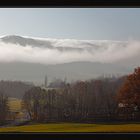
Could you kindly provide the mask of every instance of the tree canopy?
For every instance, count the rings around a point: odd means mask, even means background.
[[[139,67],[135,69],[133,73],[127,76],[125,81],[123,85],[121,87],[118,93],[117,99],[118,97],[119,102],[126,104],[127,106],[134,105],[140,106],[140,67]]]

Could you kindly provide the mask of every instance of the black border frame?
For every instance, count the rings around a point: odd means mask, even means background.
[[[0,133],[0,138],[3,138],[4,140],[11,139],[11,138],[15,140],[16,139],[18,139],[19,140],[23,138],[25,140],[43,140],[52,139],[56,139],[65,140],[63,139],[70,140],[80,140],[82,139],[89,140],[87,139],[91,140],[95,140],[93,139],[97,140],[100,139],[104,140],[108,139],[106,140],[111,140],[115,138],[117,140],[121,138],[121,139],[134,140],[140,139],[140,133],[108,133],[104,132],[106,133]]]
[[[0,7],[20,7],[22,8],[26,7],[30,8],[33,7],[31,8],[38,7],[45,7],[43,8],[50,7],[48,8],[55,7],[66,7],[68,8],[77,7],[81,8],[79,7],[132,7],[132,6],[136,7],[140,7],[140,1],[138,0],[4,0],[0,2]]]
[[[5,1],[4,0],[0,2],[0,8],[140,8],[140,1],[138,0],[13,0]],[[125,139],[129,140],[129,139],[133,140],[140,139],[140,133],[0,133],[0,139],[2,139],[3,137],[4,140],[9,139],[17,139],[19,140],[23,138],[26,140],[38,140],[55,139],[59,139],[64,140],[62,139],[70,140],[74,139],[78,140],[85,139],[92,139],[90,140],[97,139],[112,139],[116,138],[117,140],[121,138],[121,139]]]

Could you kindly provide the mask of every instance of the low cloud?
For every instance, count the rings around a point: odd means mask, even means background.
[[[101,63],[113,63],[126,60],[133,59],[137,57],[139,60],[140,45],[140,41],[133,40],[122,42],[124,41],[118,41],[98,40],[99,41],[93,40],[84,40],[62,39],[39,39],[33,38],[34,44],[30,41],[30,45],[28,42],[29,38],[24,38],[25,44],[24,46],[20,44],[17,39],[14,43],[9,41],[0,40],[0,62],[27,62],[31,63],[52,64],[58,64],[71,62],[80,61],[100,62]],[[39,41],[38,45],[34,45],[37,41]],[[48,46],[49,43],[49,48]]]

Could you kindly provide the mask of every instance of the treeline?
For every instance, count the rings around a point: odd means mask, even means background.
[[[6,120],[9,110],[8,103],[8,96],[6,96],[1,90],[0,93],[0,124],[3,124]]]
[[[7,81],[1,80],[0,83],[0,91],[2,92],[9,97],[12,97],[21,99],[25,93],[27,91],[34,86],[32,83],[27,83],[19,81]]]
[[[138,67],[132,74],[118,78],[112,77],[114,78],[104,78],[96,79],[85,81],[78,81],[71,84],[64,82],[59,87],[57,83],[57,88],[53,87],[54,88],[47,88],[37,87],[33,86],[26,91],[22,99],[22,107],[32,121],[49,122],[60,122],[64,121],[75,122],[82,122],[87,121],[92,122],[99,120],[99,121],[116,120],[133,120],[140,121],[140,67]],[[3,90],[0,90],[0,122],[5,121],[9,110],[7,105],[8,99],[6,95]]]
[[[126,77],[123,77],[119,78],[105,78],[87,81],[78,81],[74,83],[70,84],[65,83],[65,85],[63,88],[51,89],[45,90],[39,87],[35,87],[26,92],[23,98],[23,108],[27,111],[29,115],[31,120],[40,121],[91,121],[101,119],[109,120],[110,119],[115,119],[117,114],[118,102],[116,98],[116,95],[120,87],[124,81]]]

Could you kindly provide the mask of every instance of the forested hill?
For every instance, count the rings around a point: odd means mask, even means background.
[[[7,95],[8,97],[21,98],[23,97],[24,93],[32,87],[33,87],[33,84],[29,83],[26,83],[18,81],[0,81],[0,92],[1,92]]]

